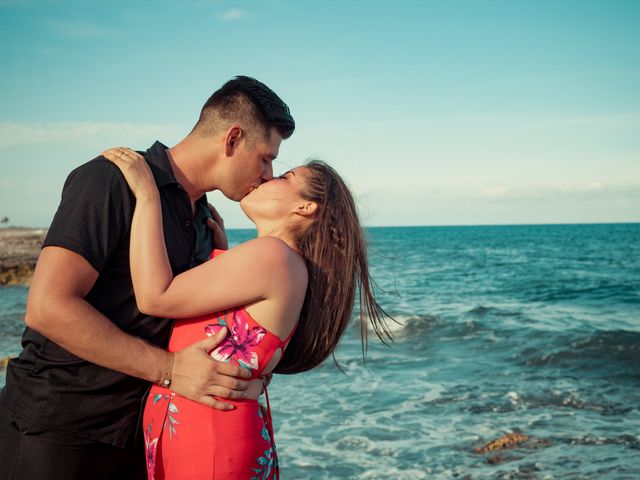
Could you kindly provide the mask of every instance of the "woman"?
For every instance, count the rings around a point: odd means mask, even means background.
[[[136,207],[132,223],[130,252],[132,280],[139,309],[147,314],[178,319],[171,336],[169,351],[176,351],[208,335],[227,329],[227,338],[210,354],[218,360],[232,362],[250,370],[255,380],[271,372],[296,373],[312,369],[333,353],[350,320],[357,288],[360,302],[360,327],[364,355],[369,321],[380,339],[391,338],[384,320],[385,314],[373,296],[368,270],[366,247],[352,196],[342,180],[332,168],[321,162],[312,161],[254,189],[240,201],[241,208],[257,227],[258,237],[225,252],[215,250],[210,261],[173,278],[164,242],[159,195],[149,167],[141,156],[131,150],[113,149],[103,154],[121,169],[136,198]],[[167,388],[153,386],[148,397],[143,420],[149,478],[265,479],[278,478],[278,466],[267,392],[267,409],[264,414],[256,400],[233,401],[233,411],[220,411],[175,395]]]

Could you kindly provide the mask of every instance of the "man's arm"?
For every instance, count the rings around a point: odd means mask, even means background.
[[[44,335],[73,354],[95,364],[153,382],[161,381],[168,359],[168,353],[124,332],[84,300],[96,281],[99,273],[80,255],[64,248],[50,246],[43,248],[35,270],[28,297],[25,320],[28,326]],[[208,354],[223,338],[219,336],[206,339],[176,353],[172,377],[172,390],[181,395],[219,409],[232,408],[229,404],[216,400],[212,395],[233,399],[245,398],[245,393],[248,383],[235,377],[248,377],[246,369],[215,361]]]

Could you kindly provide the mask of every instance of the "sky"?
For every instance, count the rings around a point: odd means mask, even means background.
[[[189,132],[208,96],[234,75],[250,75],[269,85],[289,106],[298,126],[292,138],[283,143],[273,169],[279,174],[311,157],[326,160],[342,174],[355,194],[363,223],[368,226],[628,222],[640,220],[640,0],[590,0],[309,1],[293,0],[233,1],[91,1],[0,0],[0,217],[8,217],[10,225],[47,227],[54,215],[66,174],[110,146],[125,145],[142,151],[156,140],[174,146]],[[221,212],[228,228],[251,227],[236,204],[214,191],[208,198]]]

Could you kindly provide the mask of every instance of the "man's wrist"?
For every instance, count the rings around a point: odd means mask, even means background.
[[[170,388],[172,383],[173,368],[175,359],[175,354],[172,352],[168,352],[166,357],[165,364],[160,380],[158,383],[161,387]]]

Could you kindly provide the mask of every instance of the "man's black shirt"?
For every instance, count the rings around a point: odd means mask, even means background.
[[[7,368],[6,385],[0,396],[0,406],[7,408],[22,419],[35,425],[83,439],[124,447],[131,445],[136,435],[141,409],[149,383],[84,361],[30,328],[26,328],[22,338],[23,351]],[[62,247],[83,256],[100,275],[85,299],[95,308],[128,334],[142,338],[157,346],[166,347],[173,323],[171,319],[161,319],[141,314],[136,307],[130,273],[129,256],[129,235],[135,200],[122,174],[115,165],[100,156],[71,172],[65,183],[60,204],[43,245]],[[165,240],[173,273],[178,274],[206,260],[212,248],[212,236],[204,221],[210,216],[205,196],[197,201],[194,216],[188,195],[175,179],[164,146],[157,141],[145,154],[160,192]]]

